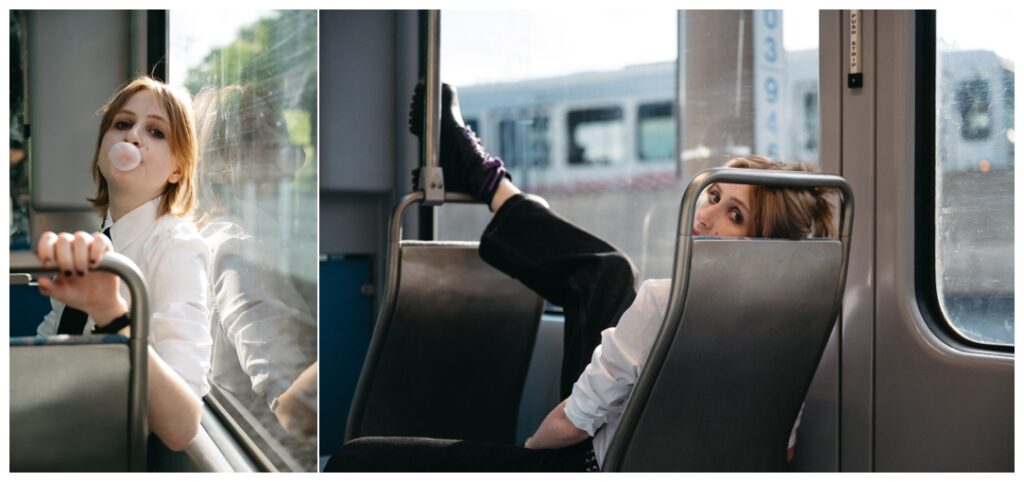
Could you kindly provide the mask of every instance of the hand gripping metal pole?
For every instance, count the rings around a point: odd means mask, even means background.
[[[146,459],[148,428],[147,405],[148,361],[148,339],[150,311],[147,286],[143,275],[135,263],[122,254],[107,252],[101,258],[96,269],[114,274],[121,278],[127,286],[131,297],[130,309],[131,331],[129,344],[130,356],[130,386],[128,413],[128,424],[129,470],[141,472],[146,471]],[[52,268],[36,268],[25,271],[42,274],[58,273],[58,268]]]
[[[431,9],[427,14],[427,49],[425,110],[423,154],[425,164],[420,171],[420,184],[417,188],[424,193],[423,206],[432,206],[442,204],[445,199],[445,195],[443,173],[439,163],[441,106],[440,55],[440,11]]]

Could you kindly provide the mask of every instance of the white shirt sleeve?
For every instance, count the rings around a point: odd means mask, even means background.
[[[207,300],[209,249],[198,234],[178,226],[165,233],[151,259],[153,264],[152,276],[147,280],[150,297],[150,345],[161,358],[179,374],[199,398],[209,391],[208,376],[212,347]]]
[[[602,344],[596,348],[591,361],[573,387],[572,393],[567,400],[565,411],[567,417],[575,426],[593,436],[612,417],[621,414],[627,399],[646,361],[662,323],[671,280],[647,280],[641,286],[633,303],[622,316],[617,326],[602,331]]]
[[[316,360],[316,323],[288,276],[275,273],[247,255],[245,243],[255,243],[251,238],[240,239],[236,238],[221,243],[217,249],[213,266],[213,293],[225,335],[237,352],[237,363],[250,379],[252,390],[263,395],[269,403],[276,399],[300,374]]]
[[[60,313],[63,313],[64,304],[51,297],[49,299],[52,307],[51,311],[45,316],[43,320],[37,328],[37,336],[47,336],[56,335],[58,331],[60,319]]]

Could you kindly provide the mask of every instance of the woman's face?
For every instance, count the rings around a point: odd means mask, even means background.
[[[179,181],[182,174],[172,153],[170,142],[171,134],[168,114],[151,91],[143,90],[133,95],[113,117],[113,121],[103,137],[99,152],[98,166],[101,173],[108,183],[112,196],[126,196],[144,201],[155,198],[164,192],[168,183],[175,183]],[[135,169],[125,172],[113,167],[109,158],[111,147],[119,142],[127,142],[137,146],[141,155],[141,162]]]
[[[703,199],[698,204],[692,234],[696,236],[739,237],[748,236],[751,217],[750,206],[750,186],[741,184],[723,184],[716,183],[706,188]]]

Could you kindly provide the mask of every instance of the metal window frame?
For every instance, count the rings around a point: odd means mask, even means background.
[[[936,78],[937,36],[936,11],[932,10],[915,11],[915,107],[914,158],[915,168],[914,178],[915,188],[914,210],[915,228],[915,267],[916,301],[921,314],[928,325],[941,340],[954,348],[962,351],[980,354],[990,353],[1013,354],[1015,346],[981,342],[967,338],[958,330],[940,305],[938,287],[936,281],[936,201],[935,178],[938,167],[936,152]]]

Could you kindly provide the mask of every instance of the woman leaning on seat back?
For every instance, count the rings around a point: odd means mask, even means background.
[[[834,224],[835,209],[829,198],[835,194],[833,189],[820,187],[804,188],[780,188],[755,185],[750,185],[750,198],[752,209],[748,235],[752,237],[795,239],[804,239],[810,236],[819,237],[836,237],[836,228]],[[724,167],[774,170],[796,172],[814,172],[813,168],[801,163],[779,163],[760,156],[748,156],[731,159]]]

